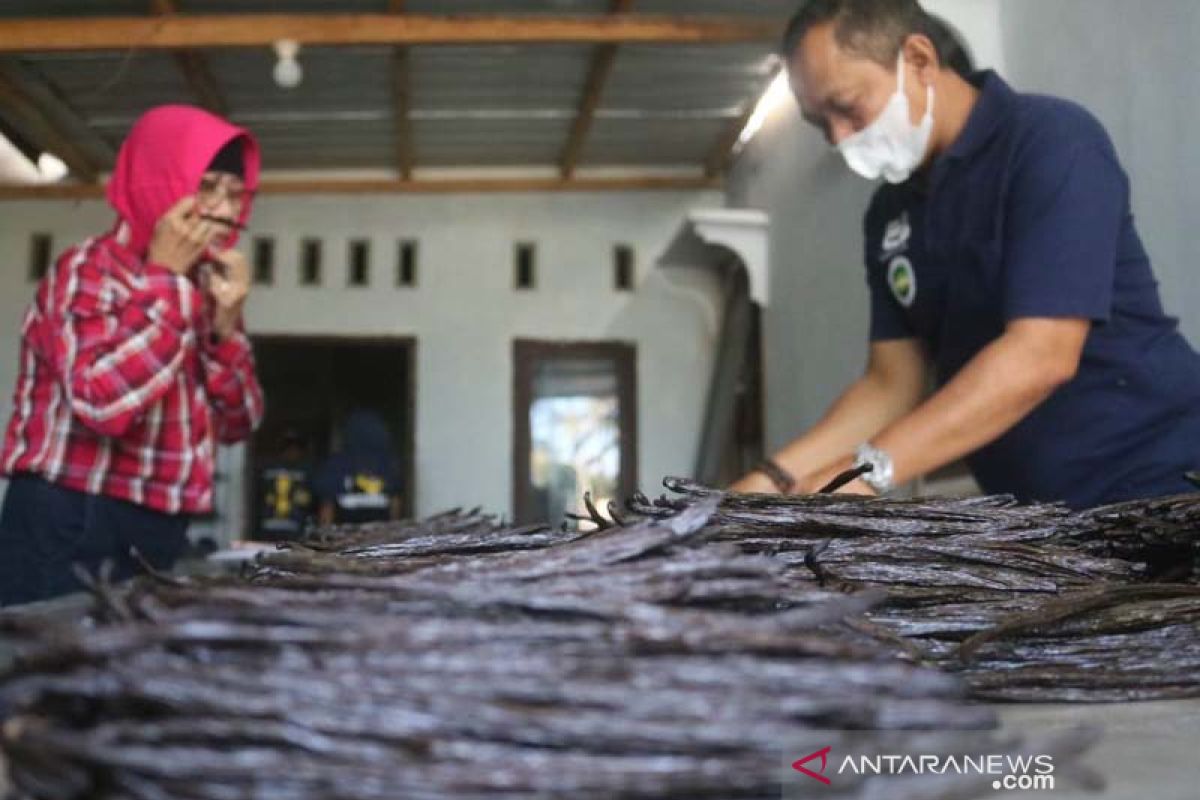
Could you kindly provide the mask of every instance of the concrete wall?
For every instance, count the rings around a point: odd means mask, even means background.
[[[1200,73],[1196,69],[1196,47],[1200,40],[1200,4],[1192,0],[1157,0],[1136,4],[1114,0],[1004,0],[1001,20],[1008,78],[1021,89],[1063,96],[1081,102],[1104,122],[1132,179],[1134,211],[1160,281],[1164,302],[1171,312],[1181,317],[1182,327],[1193,343],[1200,342],[1200,283],[1195,279],[1200,247],[1195,225],[1200,208],[1200,161],[1195,133],[1200,127]]]
[[[511,348],[514,337],[559,340],[616,339],[638,343],[639,476],[651,491],[663,475],[689,473],[693,465],[719,321],[719,286],[703,270],[660,270],[653,264],[689,208],[722,205],[719,193],[638,193],[617,195],[531,195],[263,198],[256,209],[252,233],[276,237],[276,286],[255,288],[248,310],[248,325],[253,333],[361,336],[412,336],[417,339],[416,500],[420,514],[466,503],[506,512],[511,504],[512,373]],[[111,217],[102,202],[7,202],[0,209],[0,353],[0,382],[5,420],[15,374],[19,321],[34,289],[26,276],[30,233],[52,232],[56,250],[107,227]],[[516,241],[538,242],[539,288],[531,293],[513,291],[512,252]],[[323,288],[298,286],[299,240],[306,235],[325,239]],[[372,286],[347,288],[345,260],[349,238],[372,239]],[[420,240],[419,288],[395,287],[395,247],[399,237]],[[612,249],[617,242],[631,244],[637,252],[637,291],[613,291]]]

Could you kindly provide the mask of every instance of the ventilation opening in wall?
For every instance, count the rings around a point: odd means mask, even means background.
[[[620,291],[631,291],[634,287],[635,257],[632,246],[622,244],[614,247],[614,287]]]
[[[300,283],[304,286],[317,286],[321,285],[322,257],[322,242],[317,239],[305,239],[301,246],[301,268]]]
[[[270,238],[261,237],[254,239],[253,250],[253,280],[254,284],[269,286],[274,284],[274,240]]]
[[[397,276],[397,283],[399,287],[411,288],[417,286],[417,262],[418,246],[415,240],[402,240],[399,244],[398,253]]]
[[[50,234],[42,233],[36,233],[31,237],[30,248],[29,279],[36,282],[42,279],[49,270],[52,256],[52,238]]]
[[[352,287],[365,287],[369,285],[370,279],[369,275],[370,271],[370,249],[368,240],[361,239],[351,241],[349,247],[348,285]]]
[[[536,246],[531,243],[518,243],[515,250],[515,288],[522,290],[529,290],[536,288]]]

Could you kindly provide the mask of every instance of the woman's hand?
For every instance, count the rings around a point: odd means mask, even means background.
[[[246,257],[236,250],[227,250],[211,256],[223,269],[212,271],[208,281],[208,291],[214,302],[213,326],[218,337],[223,340],[235,333],[241,318],[243,306],[250,289],[250,270]]]
[[[163,267],[176,274],[185,275],[204,253],[215,236],[221,233],[221,227],[201,217],[197,211],[195,197],[187,196],[175,203],[157,222],[149,245],[147,258],[149,262]]]

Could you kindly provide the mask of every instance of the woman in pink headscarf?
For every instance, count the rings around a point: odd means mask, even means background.
[[[260,166],[258,145],[250,133],[196,107],[163,105],[140,117],[121,148],[106,194],[118,217],[111,231],[69,249],[40,283],[23,325],[20,370],[0,460],[0,468],[10,481],[0,519],[0,605],[48,598],[78,589],[72,564],[94,571],[110,560],[118,580],[136,572],[131,547],[158,568],[170,568],[185,547],[189,516],[212,510],[215,445],[244,440],[260,422],[263,405],[250,345],[241,327],[242,308],[249,288],[248,262],[233,248],[250,212]]]

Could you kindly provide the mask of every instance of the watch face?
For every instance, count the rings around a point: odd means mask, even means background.
[[[883,494],[892,488],[893,466],[890,457],[882,450],[873,446],[868,443],[860,446],[856,454],[855,466],[871,466],[871,470],[862,476],[862,480],[878,492]]]
[[[863,479],[869,486],[881,494],[885,493],[891,489],[890,481],[883,481],[873,472],[864,475]]]

